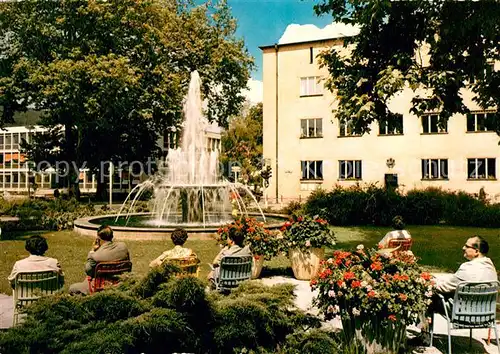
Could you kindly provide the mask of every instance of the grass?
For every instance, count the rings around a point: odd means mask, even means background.
[[[497,229],[488,229],[436,226],[409,226],[408,229],[414,240],[413,250],[414,254],[421,258],[420,263],[432,271],[454,272],[464,260],[461,249],[467,238],[475,234],[479,234],[483,236],[489,241],[491,250],[489,255],[496,265],[500,265],[500,236]],[[65,272],[66,288],[72,283],[84,281],[85,276],[83,267],[89,250],[93,241],[93,237],[83,236],[70,231],[41,233],[47,238],[49,245],[47,256],[55,257],[59,260]],[[14,234],[11,240],[0,240],[0,293],[11,293],[10,286],[6,278],[10,273],[14,262],[28,255],[24,248],[24,239],[34,233]],[[159,240],[135,241],[126,241],[131,254],[134,274],[146,274],[149,268],[149,262],[158,256],[165,250],[174,247],[168,237]],[[375,247],[377,243],[390,229],[382,227],[360,227],[346,228],[334,227],[338,241],[338,249],[353,249],[362,242],[366,247]],[[218,252],[219,248],[214,241],[195,240],[186,242],[186,247],[192,248],[198,255],[201,261],[200,279],[205,279],[209,271],[209,264]],[[261,276],[279,275],[292,275],[288,259],[284,255],[267,262]],[[327,257],[334,250],[327,250]]]

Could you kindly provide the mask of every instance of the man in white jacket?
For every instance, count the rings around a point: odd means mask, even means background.
[[[461,264],[458,270],[453,274],[440,277],[435,279],[435,294],[433,295],[432,302],[428,309],[428,315],[435,313],[439,313],[444,314],[444,310],[441,298],[437,294],[443,295],[447,301],[453,298],[459,283],[463,281],[493,281],[498,280],[497,272],[490,258],[486,257],[489,250],[488,242],[480,236],[475,236],[469,237],[462,249],[464,253],[463,255],[468,261]],[[423,320],[421,335],[410,341],[414,345],[430,345],[430,337],[428,325],[428,319]]]
[[[436,280],[436,291],[441,294],[447,297],[452,297],[458,285],[462,281],[494,281],[498,279],[496,270],[490,258],[486,257],[489,250],[488,242],[480,236],[474,236],[469,238],[463,247],[464,257],[469,261],[462,263],[458,270],[453,274],[445,277],[441,277]]]

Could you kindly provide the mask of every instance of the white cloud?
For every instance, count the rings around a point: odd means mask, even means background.
[[[242,93],[250,103],[255,104],[263,101],[263,82],[261,81],[250,78],[247,84],[247,85],[249,89],[246,89],[242,91]]]
[[[321,29],[314,25],[310,24],[303,25],[293,24],[288,25],[278,44],[284,44],[302,42],[316,40],[336,38],[355,35],[359,33],[359,27],[340,23],[332,23]]]

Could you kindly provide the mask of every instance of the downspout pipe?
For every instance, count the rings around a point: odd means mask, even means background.
[[[275,170],[274,174],[275,178],[275,195],[276,203],[279,203],[279,153],[278,151],[279,147],[279,131],[278,127],[279,107],[279,92],[278,85],[279,81],[278,62],[278,55],[279,47],[277,43],[274,45],[275,51],[275,94],[276,92],[275,101],[275,144]]]

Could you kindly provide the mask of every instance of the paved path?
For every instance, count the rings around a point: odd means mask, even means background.
[[[7,295],[3,294],[0,294],[0,329],[7,328],[12,326],[13,316],[13,300],[12,296]]]

